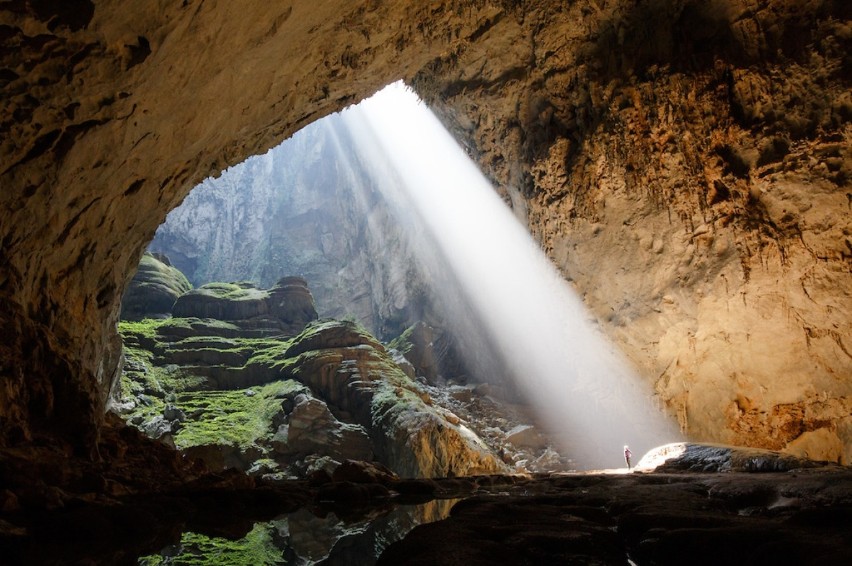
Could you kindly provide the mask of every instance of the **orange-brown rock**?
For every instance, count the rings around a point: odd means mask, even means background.
[[[625,350],[691,438],[777,449],[827,460],[852,463],[852,180],[851,5],[824,1],[757,2],[661,0],[543,5],[519,18],[503,18],[472,44],[420,72],[415,84],[494,178],[500,190],[617,343]]]
[[[82,453],[92,453],[119,362],[116,323],[120,296],[156,227],[198,181],[280,141],[306,124],[356,101],[395,79],[408,78],[456,132],[615,339],[630,355],[691,437],[773,447],[849,462],[852,455],[852,353],[850,138],[850,3],[839,0],[592,0],[527,2],[460,0],[370,3],[208,2],[43,2],[12,0],[0,6],[0,388],[0,444],[21,443],[41,433],[66,435]]]

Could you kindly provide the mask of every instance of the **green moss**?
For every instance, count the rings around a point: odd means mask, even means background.
[[[403,333],[388,344],[388,347],[398,351],[404,355],[409,353],[413,346],[411,339],[411,335],[413,334],[415,328],[414,324],[406,329]]]
[[[283,370],[291,364],[293,359],[287,357],[286,353],[292,342],[292,340],[285,341],[275,340],[276,341],[269,340],[256,344],[254,353],[246,363],[246,367],[257,365],[275,371],[279,371]]]
[[[266,523],[259,523],[243,538],[235,541],[188,532],[182,535],[180,545],[182,549],[181,553],[167,559],[158,555],[139,558],[139,564],[150,566],[157,566],[164,563],[177,566],[214,565],[245,566],[258,566],[286,564],[282,551],[274,546],[273,525]]]
[[[158,334],[165,335],[190,337],[202,335],[206,333],[213,336],[220,336],[232,334],[237,335],[240,331],[239,327],[231,323],[222,320],[207,318],[185,317],[187,318],[173,318],[162,321],[157,330]]]
[[[144,349],[153,352],[161,350],[164,346],[160,330],[163,325],[166,324],[168,319],[146,319],[138,321],[121,321],[118,325],[118,329],[124,343],[125,347]]]
[[[130,336],[140,336],[156,340],[158,327],[165,322],[165,319],[145,319],[138,321],[120,321],[118,326],[119,332],[123,338]]]
[[[162,413],[166,393],[161,384],[159,377],[162,369],[152,365],[151,360],[152,354],[146,350],[126,347],[124,351],[125,359],[125,366],[120,379],[121,395],[121,403],[133,402],[136,407],[125,417],[141,416],[146,419]]]
[[[281,410],[281,397],[303,390],[304,386],[296,381],[288,380],[274,382],[260,387],[252,388],[254,395],[246,395],[247,390],[194,392],[182,393],[175,396],[175,404],[193,418],[188,419],[175,438],[178,448],[216,444],[237,446],[244,449],[256,444],[258,440],[272,433],[271,422],[274,415]]]
[[[191,284],[183,273],[175,267],[167,265],[159,260],[149,253],[145,252],[140,260],[138,271],[146,274],[146,280],[175,290],[179,294],[193,288]]]
[[[256,288],[252,283],[246,282],[228,283],[216,282],[203,285],[195,290],[196,293],[227,300],[234,301],[260,299],[264,299],[269,295],[268,291]]]

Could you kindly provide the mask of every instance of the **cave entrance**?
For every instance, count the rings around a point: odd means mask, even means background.
[[[282,275],[304,278],[283,286],[312,289],[320,317],[355,320],[392,347],[396,362],[407,368],[415,396],[458,400],[477,388],[507,406],[521,399],[534,410],[524,418],[548,432],[544,435],[526,423],[484,443],[506,463],[526,470],[615,468],[622,465],[621,447],[629,443],[638,453],[677,436],[619,353],[606,341],[579,300],[465,152],[418,97],[401,83],[394,83],[358,105],[306,127],[282,145],[202,183],[159,229],[142,264],[158,278],[179,268],[197,289],[160,314],[180,316],[182,321],[123,324],[132,384],[125,373],[124,392],[151,378],[160,381],[162,406],[129,411],[131,420],[155,437],[175,432],[180,447],[219,466],[231,465],[262,474],[276,471],[249,450],[269,425],[275,434],[261,443],[284,454],[330,451],[333,458],[369,459],[386,450],[370,444],[370,419],[360,423],[350,400],[328,397],[315,403],[299,385],[270,385],[267,372],[294,362],[280,359],[293,337],[312,316],[307,316],[288,332],[269,321],[269,296],[280,296]],[[443,462],[427,469],[398,462],[412,475],[462,473],[476,469]],[[464,423],[473,413],[452,424],[463,436],[481,442],[485,425],[472,432]],[[236,428],[216,415],[224,412],[250,415]],[[334,437],[326,443],[293,434],[296,429]],[[144,318],[132,310],[132,292],[124,298],[126,318]],[[286,416],[272,415],[278,399],[285,399]],[[183,424],[194,414],[204,426]],[[302,467],[289,475],[312,471],[306,459]],[[460,411],[457,403],[441,409]],[[271,425],[257,417],[266,412]],[[179,420],[174,431],[167,424]]]

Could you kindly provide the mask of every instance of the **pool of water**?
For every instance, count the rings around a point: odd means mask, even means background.
[[[373,565],[388,545],[402,538],[417,525],[445,519],[458,499],[444,499],[416,505],[398,505],[372,510],[368,514],[355,517],[338,516],[335,512],[304,508],[268,521],[255,523],[246,535],[235,540],[190,532],[182,532],[179,543],[167,546],[155,554],[140,557],[137,564],[147,566],[163,565],[218,564],[255,566],[284,564],[289,565]]]

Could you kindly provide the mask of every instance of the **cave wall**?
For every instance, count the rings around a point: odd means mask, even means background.
[[[447,1],[378,3],[227,1],[89,1],[14,0],[0,5],[0,79],[2,83],[0,154],[0,280],[2,368],[0,443],[27,440],[40,432],[66,431],[82,450],[89,449],[118,365],[116,323],[121,293],[157,227],[196,183],[249,156],[265,151],[305,125],[358,100],[397,79],[409,77],[464,38],[475,34],[499,8],[479,2]],[[61,377],[52,367],[67,366]]]
[[[120,295],[145,246],[167,214],[202,179],[274,145],[300,128],[400,78],[413,79],[419,93],[438,110],[613,336],[642,370],[690,436],[809,452],[812,456],[849,459],[852,454],[850,334],[850,113],[850,7],[844,0],[594,0],[523,2],[450,1],[349,3],[102,1],[14,0],[0,4],[0,185],[0,419],[0,444],[26,440],[41,432],[65,431],[82,449],[91,448],[118,362],[115,323]]]
[[[852,199],[852,93],[850,3],[825,1],[727,1],[646,0],[637,2],[574,2],[565,11],[545,5],[521,15],[504,18],[476,41],[436,63],[417,77],[416,84],[496,182],[506,198],[612,336],[628,354],[691,438],[790,451],[820,459],[852,463]]]

